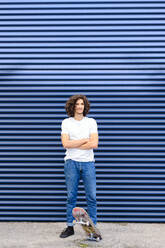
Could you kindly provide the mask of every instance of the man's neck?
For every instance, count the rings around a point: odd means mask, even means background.
[[[82,113],[81,115],[76,114],[75,116],[74,114],[74,119],[78,121],[81,121],[83,118],[84,117]]]

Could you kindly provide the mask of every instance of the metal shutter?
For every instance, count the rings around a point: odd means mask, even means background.
[[[165,222],[165,96],[165,1],[145,0],[110,1],[106,0],[63,0],[59,1],[49,0],[14,0],[0,1],[0,174],[0,221],[65,221],[65,213],[66,191],[63,170],[63,164],[64,150],[61,145],[60,136],[60,123],[66,116],[64,108],[65,102],[71,95],[81,93],[86,95],[91,102],[91,111],[89,116],[97,119],[100,134],[99,147],[95,152],[97,177],[98,221]],[[82,183],[79,188],[78,206],[86,206],[84,190]]]

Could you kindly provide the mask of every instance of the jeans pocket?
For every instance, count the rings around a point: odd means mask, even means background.
[[[64,164],[64,172],[66,173],[68,171],[71,159],[67,159]]]

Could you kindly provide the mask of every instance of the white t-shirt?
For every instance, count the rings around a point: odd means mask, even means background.
[[[62,128],[61,134],[68,134],[70,138],[70,140],[76,140],[85,138],[89,138],[91,133],[97,133],[97,124],[95,120],[95,119],[87,117],[83,117],[83,119],[79,121],[74,119],[74,117],[70,117],[65,119],[62,121],[61,130]],[[93,149],[84,150],[76,148],[67,148],[66,151],[64,160],[71,159],[76,161],[83,162],[94,161],[94,154]]]

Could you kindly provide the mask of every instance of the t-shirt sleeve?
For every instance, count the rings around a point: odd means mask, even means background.
[[[67,120],[63,120],[61,126],[61,134],[69,134],[68,127]]]
[[[90,134],[93,133],[98,133],[97,123],[95,119],[91,118],[90,130]]]

